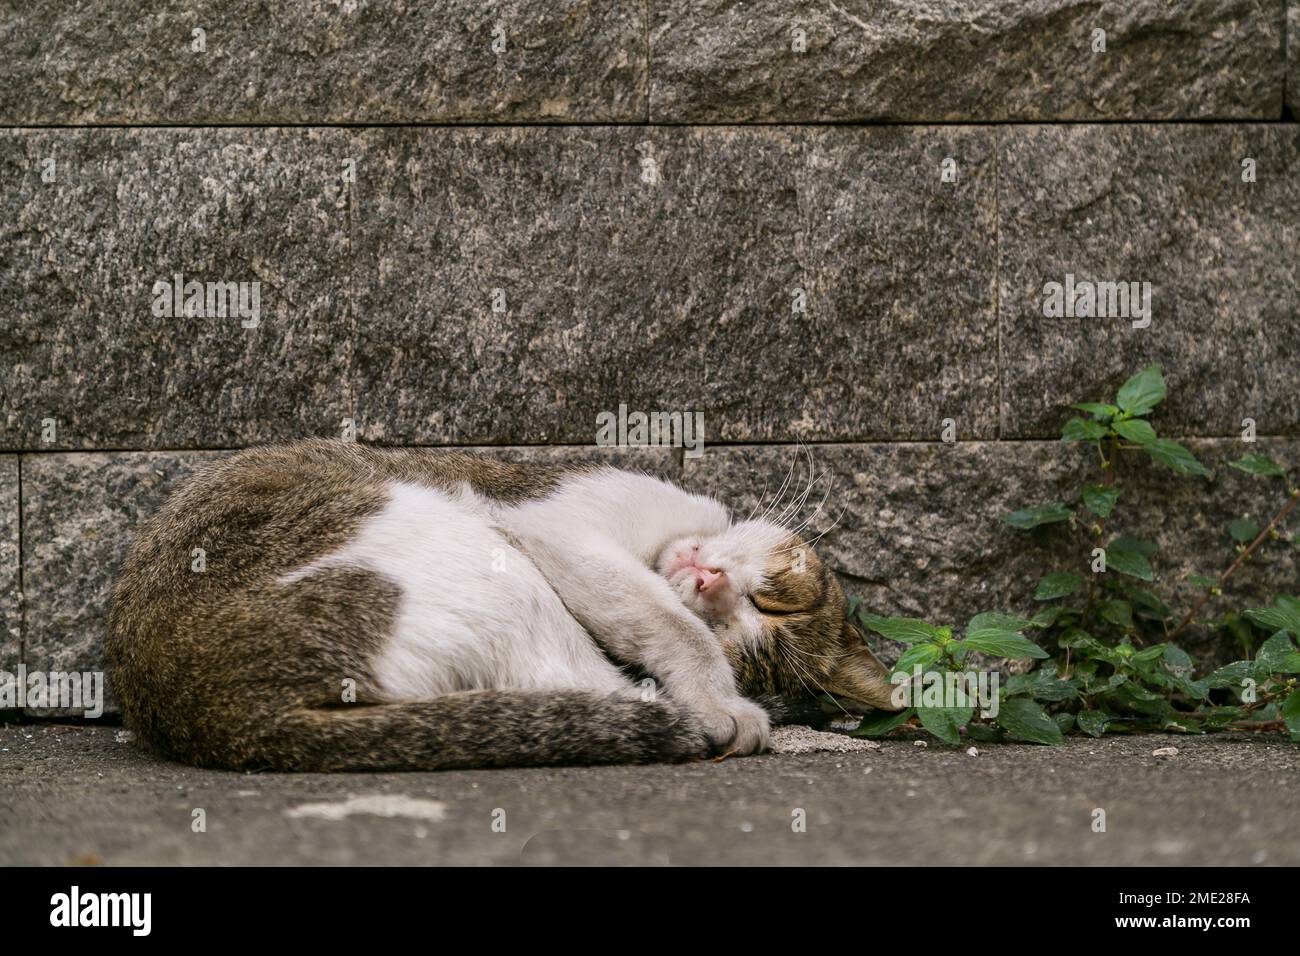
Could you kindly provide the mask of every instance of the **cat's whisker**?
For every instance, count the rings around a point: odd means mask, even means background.
[[[815,544],[823,537],[838,526],[847,510],[847,503],[834,521],[825,529],[816,536],[804,544],[796,545],[773,553],[777,554],[795,551],[805,547],[810,547]]]
[[[834,704],[847,717],[853,717],[835,696],[829,693],[820,683],[814,675],[805,671],[801,673],[797,660],[787,656],[786,661],[791,667],[800,683],[810,696],[817,697],[804,679],[805,672],[808,679],[820,690],[822,695],[829,697]],[[783,651],[794,651],[793,646],[778,642],[777,647]]]
[[[772,503],[764,512],[758,521],[765,521],[771,513],[772,509],[779,504],[794,474],[796,466],[798,462],[798,451],[792,461],[786,477],[778,491]]]
[[[811,448],[803,446],[808,461],[809,471],[809,483],[800,496],[788,506],[773,520],[774,524],[785,526],[789,516],[797,515],[798,511],[802,507],[815,484],[821,477],[816,475],[815,463],[812,456]]]
[[[848,505],[846,504],[830,525],[809,542],[810,545],[814,544],[831,531],[838,527],[844,516],[847,511]]]
[[[786,663],[791,669],[795,676],[810,696],[815,696],[812,690],[804,679],[803,673],[797,660],[788,656],[786,652],[787,649],[784,644],[777,642],[778,652],[782,654],[785,658]]]
[[[787,644],[786,647],[791,651],[798,654],[805,659],[810,659],[832,661],[838,662],[850,658],[854,652],[848,651],[831,655],[820,655],[804,649],[797,648],[792,645]]]
[[[762,491],[756,503],[745,520],[748,522],[752,520],[759,507],[761,507],[766,496],[768,485],[768,479],[765,477]]]
[[[795,528],[790,531],[791,535],[796,535],[812,522],[817,516],[825,505],[833,488],[829,483],[822,500],[812,514],[802,522]],[[822,473],[818,480],[828,474],[829,470]]]

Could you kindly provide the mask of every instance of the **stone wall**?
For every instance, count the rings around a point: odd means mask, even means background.
[[[1209,573],[1231,555],[1230,519],[1270,515],[1279,489],[1222,466],[1242,453],[1241,419],[1253,418],[1270,454],[1300,469],[1300,266],[1299,0],[996,0],[833,3],[792,13],[788,4],[672,0],[398,4],[350,0],[278,5],[236,0],[106,4],[59,1],[5,13],[0,41],[0,669],[97,667],[111,579],[134,527],[199,460],[253,443],[343,431],[380,444],[483,446],[488,455],[602,456],[651,468],[748,510],[810,451],[828,504],[811,522],[832,565],[878,610],[960,622],[977,610],[1026,608],[1037,574],[1062,550],[1061,528],[1024,536],[998,523],[999,514],[1066,488],[1090,452],[1054,441],[1069,402],[1102,398],[1141,365],[1160,362],[1172,393],[1154,419],[1163,434],[1185,438],[1214,469],[1210,480],[1133,467],[1121,518],[1161,543],[1160,582],[1185,599],[1187,573]],[[594,451],[595,416],[618,407],[704,412],[707,452],[697,460],[674,450]],[[1066,277],[1151,282],[1153,320],[1044,318],[1043,284]],[[180,274],[184,280],[260,283],[259,319],[158,317],[153,285]],[[1297,587],[1296,549],[1253,563],[1236,587],[1244,595]],[[958,441],[939,440],[949,418]]]

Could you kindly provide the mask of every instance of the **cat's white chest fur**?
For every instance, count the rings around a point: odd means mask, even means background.
[[[454,495],[422,485],[391,483],[389,504],[363,524],[357,537],[344,548],[282,579],[287,581],[333,565],[364,567],[397,584],[402,594],[395,628],[372,666],[381,693],[390,701],[425,700],[459,690],[511,687],[526,689],[584,688],[610,693],[631,686],[621,671],[607,659],[569,612],[535,564],[495,528],[488,505],[467,488]]]

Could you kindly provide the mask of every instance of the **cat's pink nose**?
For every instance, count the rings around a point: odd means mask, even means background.
[[[724,573],[715,569],[702,568],[697,566],[695,569],[696,579],[696,587],[699,592],[706,593],[715,588],[724,577]]]

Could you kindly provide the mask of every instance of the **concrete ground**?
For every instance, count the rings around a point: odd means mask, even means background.
[[[116,727],[0,725],[0,864],[487,864],[1083,864],[1236,865],[1300,863],[1300,749],[1277,735],[1161,736],[1071,740],[1061,748],[991,744],[973,757],[961,749],[892,738],[870,752],[785,754],[698,764],[367,775],[251,775],[193,769],[147,756]],[[1105,810],[1106,833],[1093,832],[1096,808]],[[1177,746],[1176,757],[1154,758],[1154,749]]]

